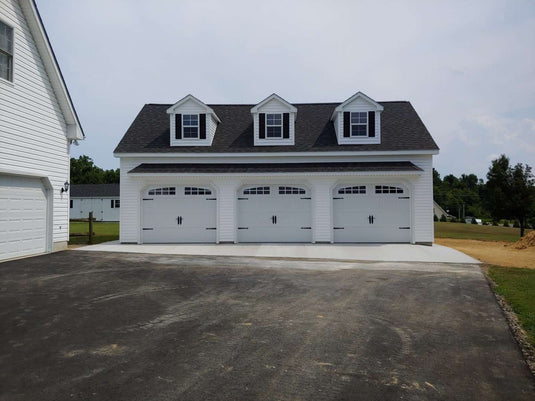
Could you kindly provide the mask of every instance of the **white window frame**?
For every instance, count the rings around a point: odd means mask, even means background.
[[[188,113],[186,114],[182,114],[181,116],[182,122],[181,126],[182,134],[182,140],[198,140],[200,137],[200,115],[198,114],[192,113]],[[197,129],[197,136],[195,137],[187,137],[183,134],[185,134],[184,129],[185,128],[184,121],[184,117],[186,116],[196,116],[197,118],[197,125],[187,125],[189,126],[186,126],[191,128],[196,127]]]
[[[369,119],[368,112],[364,112],[358,111],[360,112],[351,112],[350,117],[350,137],[353,138],[364,138],[369,137],[368,127],[369,121]],[[354,135],[353,132],[353,126],[364,126],[366,134],[364,135]],[[353,115],[356,114],[360,114],[358,115],[364,114],[366,118],[366,123],[360,123],[362,122],[354,123],[353,122]],[[360,121],[360,117],[359,115],[359,119]]]
[[[270,140],[278,140],[283,139],[283,113],[266,113],[265,116],[265,139]],[[268,136],[268,127],[279,127],[280,129],[280,135],[278,136]],[[268,116],[270,115],[276,115],[280,116],[280,124],[268,124]]]
[[[12,38],[11,37],[12,45],[12,50],[11,54],[7,53],[11,58],[11,67],[10,76],[6,79],[2,77],[0,77],[0,82],[3,82],[13,86],[14,80],[15,58],[15,27],[6,21],[1,19],[0,20],[0,21],[8,27],[11,28]]]

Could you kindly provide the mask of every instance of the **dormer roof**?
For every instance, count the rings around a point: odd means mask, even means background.
[[[289,112],[295,113],[297,112],[297,108],[290,103],[285,100],[277,94],[273,93],[259,103],[253,107],[251,109],[251,113],[258,113],[262,106],[268,103],[272,100],[275,100],[281,103],[289,110]]]
[[[176,110],[180,108],[180,106],[188,102],[188,101],[192,101],[202,108],[204,108],[207,114],[212,114],[219,124],[221,121],[217,115],[214,110],[191,94],[189,94],[171,106],[166,110],[167,114],[172,114],[176,113]]]
[[[383,111],[384,107],[379,103],[375,101],[363,93],[359,91],[346,100],[335,108],[331,117],[331,119],[334,119],[337,112],[343,111],[346,106],[350,104],[356,100],[360,98],[367,102],[378,111]]]

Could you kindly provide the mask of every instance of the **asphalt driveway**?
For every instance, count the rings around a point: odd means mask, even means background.
[[[323,400],[532,400],[535,393],[534,381],[481,272],[476,265],[408,263],[360,263],[220,257],[173,256],[69,251],[0,264],[0,401],[9,400]]]

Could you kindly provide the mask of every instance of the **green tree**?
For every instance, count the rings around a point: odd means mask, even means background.
[[[119,178],[120,176],[119,169],[104,170],[94,164],[93,160],[84,154],[77,159],[71,157],[70,164],[70,179],[72,184],[96,184],[119,183]]]
[[[524,235],[527,218],[533,214],[533,210],[535,203],[535,180],[530,166],[519,163],[512,167],[510,165],[509,158],[502,154],[498,159],[492,161],[491,165],[487,174],[486,197],[486,201],[493,218],[497,220],[503,218],[511,219],[515,218],[519,221],[520,227],[520,237]]]

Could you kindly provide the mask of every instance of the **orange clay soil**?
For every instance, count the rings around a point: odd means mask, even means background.
[[[507,267],[518,267],[535,268],[535,246],[530,246],[523,249],[515,249],[515,243],[496,241],[485,241],[461,239],[435,238],[435,243],[453,248],[486,263]]]

